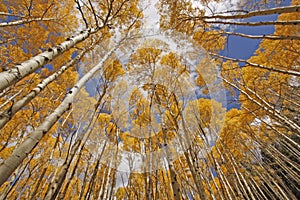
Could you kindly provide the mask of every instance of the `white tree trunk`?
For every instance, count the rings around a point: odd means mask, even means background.
[[[220,58],[236,62],[241,62],[245,63],[250,66],[253,67],[257,68],[264,69],[280,73],[292,75],[296,76],[300,76],[300,72],[292,70],[287,70],[279,69],[271,67],[260,65],[261,64],[252,63],[246,60],[241,59],[237,59],[224,56],[209,52],[210,55]],[[243,66],[246,67],[248,66]]]
[[[241,19],[248,18],[256,16],[268,15],[277,14],[288,13],[295,12],[299,12],[300,8],[300,5],[296,5],[294,6],[290,6],[274,8],[263,10],[254,11],[242,14],[230,15],[216,15],[210,16],[198,17],[198,19],[210,19],[214,18],[225,19]]]
[[[204,23],[213,24],[227,24],[241,26],[257,26],[274,25],[298,25],[300,24],[300,20],[281,21],[269,21],[251,22],[241,22],[223,21],[209,21],[205,20],[207,21],[203,21]]]
[[[73,37],[69,38],[64,42],[58,45],[53,48],[50,48],[46,51],[20,64],[16,65],[12,68],[10,70],[6,71],[0,73],[0,92],[4,90],[6,88],[17,82],[23,78],[34,72],[36,70],[40,68],[58,56],[63,54],[66,51],[73,47],[77,44],[83,41],[90,36],[90,34],[96,33],[99,29],[100,28],[92,28],[94,29],[90,29],[83,31],[79,34]]]
[[[274,109],[262,98],[256,93],[249,88],[246,88],[247,90],[256,96],[259,100],[263,102],[263,104],[258,101],[250,96],[249,94],[234,84],[222,77],[223,81],[235,88],[243,94],[250,100],[268,112],[270,115],[275,117],[287,125],[295,131],[299,133],[300,131],[300,126],[289,119],[285,116],[282,116],[278,111]],[[245,85],[242,86],[246,87]],[[266,105],[263,105],[264,104]]]
[[[5,22],[0,23],[0,27],[15,26],[19,25],[24,24],[30,23],[36,21],[53,21],[56,19],[52,18],[34,18],[30,19],[24,19],[15,21]]]
[[[75,85],[67,94],[65,98],[59,106],[47,117],[40,126],[33,131],[30,135],[20,146],[16,148],[13,152],[3,163],[0,167],[0,186],[6,181],[13,172],[31,152],[43,137],[50,129],[56,122],[71,106],[75,96],[79,91],[92,76],[102,67],[104,63],[112,54],[118,47],[117,45],[109,51],[97,65],[93,68],[78,81]]]
[[[9,108],[0,114],[0,129],[2,129],[5,125],[13,116],[15,114],[26,105],[33,99],[48,85],[52,82],[58,77],[71,66],[75,64],[77,61],[81,59],[85,52],[85,51],[81,53],[74,59],[73,59],[66,64],[64,65],[57,71],[45,79],[41,82],[25,96],[21,99],[16,102]]]
[[[253,39],[260,39],[277,40],[300,40],[300,36],[296,35],[290,35],[292,36],[286,35],[288,36],[284,35],[252,35],[240,33],[232,32],[221,32],[222,35],[232,35],[246,38]]]

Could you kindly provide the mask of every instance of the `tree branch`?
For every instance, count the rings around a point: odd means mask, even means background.
[[[209,52],[209,54],[215,57],[232,61],[237,62],[242,62],[247,64],[247,65],[243,67],[246,67],[251,66],[257,68],[264,69],[280,73],[292,75],[296,76],[300,76],[300,72],[295,71],[291,70],[286,70],[278,69],[271,67],[260,65],[261,64],[252,63],[246,60],[241,59],[237,59],[224,56],[219,55],[211,52]]]
[[[221,32],[222,35],[232,35],[246,38],[253,39],[261,39],[278,40],[300,40],[300,36],[293,35],[289,36],[281,35],[250,35],[241,33],[229,32]]]

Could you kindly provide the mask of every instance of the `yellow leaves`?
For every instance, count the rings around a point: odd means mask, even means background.
[[[282,35],[299,35],[300,29],[299,25],[287,25],[281,26],[283,25],[277,25],[276,28],[275,34]],[[291,13],[285,13],[278,16],[278,20],[284,21],[295,20],[299,20],[300,18],[300,13],[298,12],[295,12]],[[292,0],[291,3],[291,5],[299,5],[300,3],[300,1],[298,0]],[[297,42],[296,40],[295,42]]]
[[[203,123],[204,127],[210,126],[209,125],[211,120],[213,109],[212,111],[212,107],[211,100],[207,99],[199,99],[197,103],[198,103],[198,108],[200,113],[201,119],[201,120]]]
[[[126,194],[125,188],[122,187],[118,188],[118,189],[116,193],[116,196],[117,200],[122,200],[123,199],[125,194]]]
[[[130,113],[130,117],[133,123],[134,124],[139,126],[140,127],[145,127],[151,123],[152,118],[152,114],[150,109],[150,103],[148,99],[144,98],[140,89],[135,88],[131,93],[129,101],[129,105],[131,108]],[[149,86],[145,85],[144,84],[144,88],[146,88]]]
[[[242,127],[241,120],[241,115],[243,114],[240,110],[236,109],[232,109],[226,113],[226,119],[225,124],[222,130],[224,134],[221,134],[221,137],[227,137],[229,135],[238,133],[240,131],[240,127]],[[231,137],[230,135],[229,138]]]
[[[0,159],[4,160],[5,159],[10,156],[13,151],[15,147],[16,146],[9,146],[11,147],[7,147],[3,149],[0,153]]]
[[[170,107],[164,114],[165,121],[166,125],[167,126],[169,130],[177,130],[180,118],[181,107],[181,103],[173,102]]]
[[[206,50],[211,52],[218,51],[222,49],[224,49],[225,43],[226,42],[225,37],[221,35],[218,31],[212,30],[207,31],[199,30],[194,34],[193,38],[198,44]]]
[[[125,72],[123,68],[122,69],[122,65],[119,60],[115,60],[113,61],[106,67],[104,71],[104,75],[105,79],[111,82],[115,81],[118,77],[123,75]]]
[[[106,137],[107,137],[109,141],[113,143],[117,141],[117,135],[119,131],[117,125],[114,123],[110,122],[107,126],[106,131]]]
[[[165,1],[161,1],[160,13],[161,17],[160,22],[160,27],[164,29],[175,29],[176,31],[185,32],[185,33],[190,34],[193,30],[193,28],[198,24],[193,21],[189,20],[182,20],[185,18],[189,16],[191,16],[194,11],[192,6],[193,4],[189,1],[177,1],[163,0]]]
[[[202,74],[199,74],[196,79],[195,82],[198,86],[202,87],[206,86],[206,82],[205,81],[201,75]]]
[[[171,53],[168,53],[161,58],[160,63],[162,66],[166,66],[166,70],[167,70],[171,71],[168,73],[174,73],[174,76],[178,76],[184,74],[182,73],[187,72],[186,67],[183,65],[182,60],[179,55],[174,52],[169,52]]]
[[[0,48],[0,67],[1,67],[0,71],[4,70],[2,69],[8,70],[15,65],[12,62],[12,60],[16,62],[16,63],[20,63],[25,59],[29,57],[29,54],[24,52],[21,45],[18,45],[9,43],[6,45],[1,45]],[[1,34],[1,30],[0,32]]]
[[[251,162],[252,156],[249,157],[249,151],[254,150],[256,149],[254,138],[250,135],[255,134],[255,137],[259,138],[261,141],[268,142],[268,141],[261,137],[259,132],[255,131],[255,127],[249,129],[249,125],[253,122],[253,117],[248,114],[244,111],[236,109],[232,109],[227,112],[226,116],[225,123],[220,134],[220,138],[217,145],[223,154],[226,155],[228,150],[237,162]],[[220,157],[216,151],[213,151],[217,158]],[[225,173],[229,169],[225,169],[221,167],[222,171]]]
[[[161,52],[163,52],[159,49],[158,49],[150,47],[145,47],[147,48],[141,48],[136,51],[132,56],[133,63],[139,64],[141,65],[148,64],[152,64],[157,63],[158,59],[159,60]]]
[[[140,147],[141,148],[139,139],[135,137],[129,135],[131,134],[126,132],[125,133],[121,133],[120,135],[121,141],[122,139],[124,146],[124,150],[126,151],[130,151],[139,152],[141,151]]]
[[[235,79],[239,79],[241,75],[241,69],[238,64],[238,63],[231,61],[227,61],[222,63],[222,77],[228,78],[230,80]]]
[[[137,107],[133,110],[132,109],[131,115],[130,113],[132,120],[133,118],[133,123],[143,127],[143,126],[147,126],[151,121],[151,113],[148,101],[144,99],[140,99],[135,106]]]
[[[205,55],[200,61],[198,65],[196,67],[196,71],[198,75],[196,80],[195,81],[198,86],[203,87],[204,90],[203,93],[206,94],[209,92],[212,93],[217,93],[221,87],[222,89],[223,87],[223,85],[219,83],[217,75],[219,74],[219,72],[216,67],[218,65],[207,55]],[[209,86],[209,90],[208,92],[208,88]]]
[[[98,121],[100,125],[100,128],[104,128],[108,123],[109,125],[109,123],[111,119],[111,115],[104,113],[100,113],[98,116]]]
[[[176,53],[172,52],[168,53],[168,54],[163,56],[161,59],[160,63],[163,65],[166,65],[170,67],[176,69],[174,68],[182,67],[181,63],[179,61],[178,55]]]

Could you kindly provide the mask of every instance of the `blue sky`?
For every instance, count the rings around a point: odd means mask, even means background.
[[[257,50],[261,41],[260,39],[253,39],[245,38],[237,36],[228,36],[226,47],[220,53],[221,55],[230,57],[235,58],[247,60],[254,55],[255,50]],[[274,26],[259,26],[255,27],[245,26],[230,26],[231,31],[239,33],[247,34],[252,35],[273,34],[275,29]],[[145,12],[147,24],[146,28],[149,27],[156,27],[158,20],[159,22],[159,17],[155,10],[154,6],[152,4]],[[269,15],[265,16],[252,17],[242,21],[249,22],[272,21],[277,21],[278,15]],[[227,109],[235,108],[239,108],[240,106],[236,100],[238,97],[238,91],[237,96],[233,97],[227,92]],[[95,88],[95,80],[90,80],[86,85],[87,88]],[[282,5],[283,6],[290,5],[290,0],[286,0]],[[88,91],[93,97],[95,90],[92,91],[88,89]],[[270,5],[270,7],[274,7],[274,5]],[[152,1],[155,2],[156,0]]]
[[[222,51],[221,52],[221,56],[222,55],[235,58],[243,59],[247,59],[251,57],[256,49],[259,47],[259,44],[261,40],[257,39],[252,39],[244,38],[236,36],[229,36],[228,38],[228,42],[224,50]],[[236,26],[234,32],[242,33],[246,34],[255,35],[269,34],[273,34],[275,29],[274,26],[260,26],[256,27],[242,26]],[[261,16],[249,18],[243,21],[247,22],[251,22],[270,21],[276,21],[278,17],[278,15],[268,15],[266,16]],[[290,5],[291,1],[289,0],[284,0],[283,4],[280,6],[286,6]],[[274,7],[274,5],[271,6]]]
[[[237,36],[229,36],[227,42],[225,49],[221,51],[221,55],[222,55],[235,58],[243,59],[247,59],[251,57],[256,49],[258,48],[261,41],[260,39],[253,39],[245,38]],[[238,26],[234,31],[234,32],[252,35],[273,34],[275,29],[274,26],[260,26],[256,27],[242,26]],[[278,20],[277,19],[278,15],[267,15],[269,16],[252,17],[244,21],[249,22],[272,21]]]
[[[220,54],[226,56],[234,58],[243,59],[249,59],[253,55],[255,51],[259,46],[261,40],[257,39],[252,39],[244,38],[236,36],[228,36],[227,43],[225,49],[220,52]],[[274,26],[260,26],[256,27],[242,26],[232,26],[229,28],[234,28],[234,32],[248,34],[252,35],[273,34],[275,29]],[[156,6],[152,5],[146,9],[145,14],[150,18],[146,19],[147,21],[148,27],[155,27],[159,18],[157,13],[154,14]],[[278,15],[268,15],[267,16],[251,17],[243,21],[251,22],[268,21],[273,21],[277,20]],[[229,109],[233,107],[239,107],[239,104],[230,104],[234,99],[228,94],[227,98],[229,103],[228,108]],[[91,88],[95,87],[95,80],[92,80],[87,83],[87,88]],[[290,5],[290,0],[284,0],[282,6]],[[9,21],[16,20],[15,17],[9,17],[4,21]],[[50,70],[53,70],[53,65],[49,64],[45,66]],[[158,0],[152,0],[150,4],[155,4]],[[94,96],[93,95],[95,91],[89,91],[90,95]],[[219,9],[220,5],[215,8]],[[274,7],[274,5],[270,5],[270,7]],[[234,0],[228,0],[229,2]],[[5,20],[0,20],[1,22]]]
[[[259,45],[261,41],[260,39],[253,39],[245,38],[237,36],[228,36],[226,47],[220,53],[220,55],[240,59],[246,60],[253,56],[255,51],[259,48]],[[255,27],[243,26],[235,26],[234,32],[246,34],[253,35],[273,34],[275,30],[275,26],[259,26]],[[279,15],[273,15],[262,16],[252,17],[244,20],[245,22],[249,22],[272,21],[276,21]],[[235,108],[239,108],[240,106],[238,102],[235,102],[239,94],[237,90],[237,96],[232,97],[228,91],[227,96],[227,109]],[[282,6],[290,5],[290,0],[288,0],[283,2]]]
[[[253,39],[245,38],[237,36],[229,36],[227,40],[227,43],[224,49],[220,53],[221,55],[234,58],[247,60],[251,57],[258,48],[261,41],[260,39]],[[256,27],[242,26],[236,26],[234,30],[234,32],[252,35],[273,34],[275,29],[274,26],[260,26]],[[239,92],[237,90],[236,92],[237,96],[233,97],[228,91],[226,96],[227,100],[227,109],[229,110],[233,108],[240,108],[240,104],[235,100],[238,99]],[[251,22],[268,21],[272,21],[277,20],[278,15],[269,15],[267,16],[253,17],[243,21]]]

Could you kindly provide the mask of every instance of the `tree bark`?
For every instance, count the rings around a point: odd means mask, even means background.
[[[271,67],[260,65],[261,64],[252,63],[246,60],[241,59],[237,59],[224,56],[220,55],[210,52],[209,53],[210,55],[223,59],[224,59],[236,62],[242,62],[248,64],[245,66],[241,66],[243,67],[247,67],[249,66],[257,68],[264,69],[276,72],[290,75],[299,76],[300,76],[300,72],[291,70],[286,70],[278,69]]]
[[[275,25],[296,25],[300,24],[300,20],[281,21],[270,21],[252,22],[241,22],[223,21],[209,21],[205,20],[204,23],[209,24],[225,24],[241,26],[258,26]]]
[[[1,186],[9,177],[12,173],[22,162],[27,156],[36,146],[39,142],[50,129],[56,122],[67,110],[71,108],[74,98],[79,91],[92,76],[102,67],[104,63],[112,54],[118,47],[117,45],[109,51],[97,65],[93,68],[78,81],[75,85],[67,94],[65,98],[62,102],[45,120],[40,126],[33,131],[30,135],[20,146],[16,148],[13,152],[3,163],[0,167],[0,175],[1,173],[0,182]]]
[[[211,16],[195,17],[195,19],[211,19],[215,18],[224,19],[241,19],[248,18],[256,16],[270,15],[274,14],[278,14],[295,12],[299,12],[300,10],[300,5],[296,5],[294,6],[290,6],[274,8],[263,10],[254,11],[242,14],[230,15],[215,15]]]
[[[58,56],[63,54],[66,51],[88,38],[90,35],[95,33],[101,29],[99,28],[93,28],[81,32],[81,33],[73,37],[68,38],[66,41],[52,48],[50,48],[42,53],[37,55],[34,57],[20,64],[16,65],[8,71],[4,71],[0,73],[0,92],[4,90],[6,88],[21,80],[23,78],[27,76],[45,65],[50,61],[54,59]]]
[[[31,19],[24,19],[15,21],[5,22],[0,23],[0,27],[16,26],[19,25],[26,24],[37,21],[55,21],[55,19],[53,18],[33,18]]]
[[[253,39],[260,39],[277,40],[300,40],[300,36],[296,35],[290,35],[292,36],[286,35],[252,35],[239,33],[231,32],[223,32],[222,30],[221,34],[224,35],[232,35],[246,38]]]
[[[2,129],[8,121],[10,121],[13,116],[33,99],[48,85],[52,82],[71,66],[73,65],[82,58],[85,53],[86,52],[82,52],[74,59],[73,59],[67,63],[68,64],[62,66],[59,70],[48,77],[41,82],[25,96],[21,99],[16,102],[9,108],[4,111],[0,114],[0,129]]]

